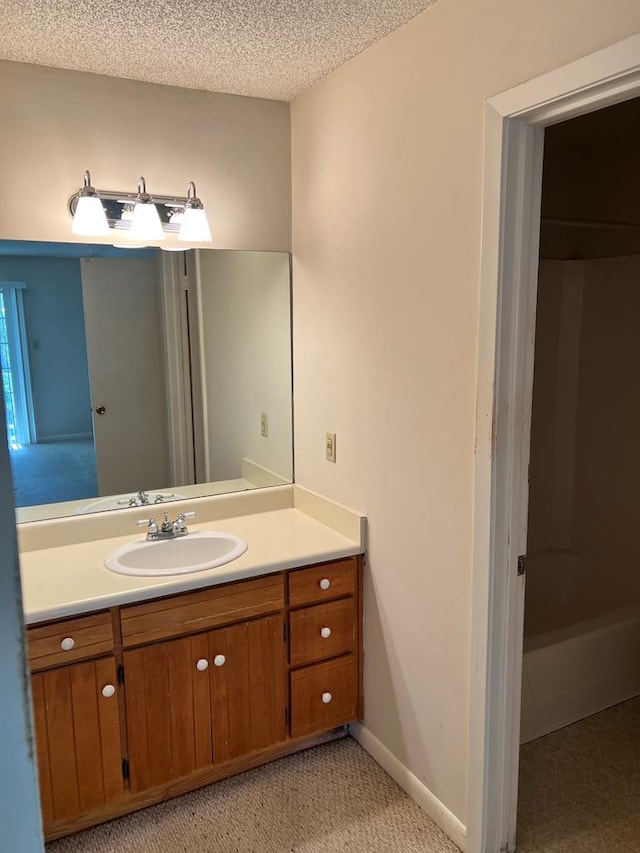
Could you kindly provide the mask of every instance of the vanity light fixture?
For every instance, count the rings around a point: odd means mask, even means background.
[[[98,193],[91,184],[90,171],[84,171],[84,186],[77,194],[77,202],[75,208],[71,230],[73,234],[80,236],[107,236],[109,232],[109,225],[102,201]]]
[[[141,176],[138,180],[138,193],[132,216],[128,236],[135,241],[163,240],[165,236],[159,214],[151,196],[146,191],[146,181]]]
[[[145,178],[139,177],[137,193],[95,189],[92,185],[88,170],[84,176],[84,187],[72,195],[67,206],[73,218],[72,233],[88,237],[104,237],[110,235],[121,245],[131,239],[131,244],[160,243],[167,236],[192,245],[176,247],[174,249],[184,251],[194,244],[209,243],[213,240],[202,202],[197,196],[194,182],[189,182],[186,196],[151,195],[147,192]]]
[[[187,188],[187,198],[178,236],[178,241],[197,242],[212,242],[212,236],[202,202],[196,195],[195,183],[190,181]]]

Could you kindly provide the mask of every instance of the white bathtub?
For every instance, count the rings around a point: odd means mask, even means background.
[[[522,744],[640,694],[640,604],[634,604],[591,619],[525,639],[523,668],[521,731]]]

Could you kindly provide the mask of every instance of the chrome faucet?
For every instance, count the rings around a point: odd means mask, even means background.
[[[118,502],[119,504],[126,505],[129,507],[134,507],[150,505],[151,501],[148,493],[142,490],[137,492],[135,496],[131,496],[128,500],[126,498]],[[167,494],[157,493],[153,501],[154,505],[176,497],[173,493],[165,493]]]
[[[183,512],[178,514],[175,521],[170,521],[168,517],[168,513],[164,513],[163,521],[160,526],[155,518],[145,519],[136,522],[137,526],[146,526],[147,530],[146,541],[158,541],[172,539],[187,535],[189,532],[186,523],[186,519],[196,517],[197,512]]]
[[[128,501],[128,506],[132,507],[148,505],[150,503],[148,493],[142,490],[139,490],[134,497],[133,495]]]

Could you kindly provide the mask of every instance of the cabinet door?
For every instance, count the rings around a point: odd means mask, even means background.
[[[212,750],[208,638],[206,633],[143,647],[124,653],[124,661],[126,688],[126,709],[131,791],[136,793],[212,765]]]
[[[126,708],[131,789],[133,793],[157,786],[207,767],[286,739],[285,700],[286,670],[282,615],[267,617],[188,637],[147,646],[125,652]]]
[[[73,664],[32,675],[32,689],[42,812],[45,825],[55,821],[71,818],[85,811],[105,805],[118,799],[123,793],[122,758],[115,661],[112,657],[88,662]]]
[[[282,615],[275,615],[212,631],[209,635],[209,649],[211,661],[211,689],[213,720],[213,749],[215,762],[222,762],[283,741],[286,737],[285,658],[284,625]]]

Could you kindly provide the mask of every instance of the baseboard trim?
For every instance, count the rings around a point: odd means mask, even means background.
[[[456,816],[401,762],[389,751],[375,735],[361,723],[355,723],[350,726],[350,734],[372,757],[429,816],[462,851],[466,851],[466,828]]]
[[[89,440],[93,439],[93,435],[90,431],[89,433],[80,433],[64,434],[43,436],[43,437],[38,436],[37,443],[41,444],[52,443],[61,443],[66,441],[83,440]]]

